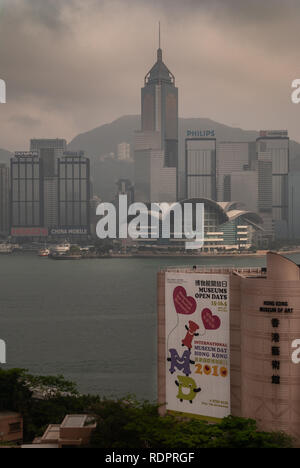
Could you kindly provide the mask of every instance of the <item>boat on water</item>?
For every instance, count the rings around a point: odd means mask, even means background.
[[[39,250],[38,255],[40,257],[48,257],[50,254],[50,250],[46,248],[44,249]]]
[[[65,254],[69,252],[71,247],[71,244],[65,242],[65,243],[57,245],[51,247],[50,252],[50,254],[55,256],[57,255],[61,255]]]
[[[71,244],[65,242],[64,244],[56,245],[51,248],[49,258],[56,260],[80,260],[82,257],[81,253],[77,251],[72,251]]]
[[[8,244],[0,244],[0,254],[11,254],[13,252],[13,248],[12,245]]]

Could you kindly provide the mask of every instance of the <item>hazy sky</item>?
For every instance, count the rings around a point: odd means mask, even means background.
[[[78,134],[109,122],[125,114],[136,114],[140,112],[140,90],[145,75],[155,61],[158,39],[157,24],[160,19],[162,26],[162,44],[165,62],[175,75],[180,94],[180,117],[207,117],[222,123],[247,129],[288,129],[292,138],[300,141],[300,105],[291,104],[291,81],[300,77],[300,0],[77,0],[0,0],[0,77],[7,82],[7,105],[0,105],[0,147],[12,150],[27,149],[30,137],[65,137],[68,141]]]

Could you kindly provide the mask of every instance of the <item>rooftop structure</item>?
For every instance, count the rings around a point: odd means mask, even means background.
[[[95,419],[89,415],[78,415],[74,414],[72,415],[67,415],[64,419],[61,425],[49,425],[42,437],[35,439],[32,445],[33,448],[47,447],[52,448],[73,448],[87,446],[90,440],[91,435],[96,426]],[[29,446],[25,446],[22,448],[29,448]]]

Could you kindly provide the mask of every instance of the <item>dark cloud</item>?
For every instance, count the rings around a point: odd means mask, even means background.
[[[35,128],[40,125],[40,121],[37,119],[32,118],[26,115],[12,115],[8,121],[14,124],[26,127],[30,127]]]
[[[289,103],[290,83],[298,74],[300,2],[294,0],[126,0],[3,0],[0,15],[0,77],[7,81],[8,103],[0,108],[0,147],[25,147],[33,133],[43,136],[64,136],[69,139],[81,132],[112,120],[124,114],[137,114],[140,110],[140,88],[143,84],[143,78],[154,62],[157,45],[157,23],[162,21],[162,40],[166,62],[175,75],[180,89],[180,111],[182,116],[206,116],[222,122],[246,128],[273,127],[288,127],[295,138],[300,139],[297,125],[299,109]]]
[[[296,11],[299,15],[300,7],[298,0],[212,0],[134,0],[138,3],[143,2],[148,5],[151,4],[153,7],[178,16],[203,13],[203,14],[208,12],[220,18],[228,17],[231,21],[238,17],[246,22],[256,22],[264,21],[268,22],[277,18],[281,18],[287,15],[293,15]]]

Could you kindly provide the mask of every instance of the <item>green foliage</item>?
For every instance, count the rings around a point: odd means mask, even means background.
[[[26,371],[19,369],[14,369],[6,371],[0,370],[0,411],[4,411],[7,410],[20,412],[25,410],[26,411],[28,403],[31,399],[32,393],[27,386],[25,377]]]
[[[60,397],[43,400],[37,400],[33,399],[30,406],[30,413],[24,421],[26,438],[29,442],[35,437],[42,435],[49,424],[61,424],[64,418],[68,414],[81,414],[90,413],[91,407],[97,403],[99,399],[98,397],[86,395],[88,396],[76,396]]]
[[[58,394],[58,395],[66,393],[74,396],[78,395],[77,385],[72,382],[68,381],[61,375],[57,376],[34,376],[29,374],[25,374],[24,377],[27,383],[31,388],[36,389],[41,391],[45,390],[52,390],[52,393]]]
[[[94,244],[95,248],[95,250],[98,254],[103,255],[107,254],[112,250],[114,249],[114,244],[112,240],[108,239],[96,239]]]
[[[5,371],[0,369],[0,411],[16,411],[22,414],[24,421],[24,440],[29,443],[36,437],[42,435],[44,431],[49,424],[60,424],[66,415],[71,413],[82,414],[88,412],[90,407],[99,401],[98,397],[88,395],[84,396],[79,395],[75,384],[66,380],[61,376],[54,377],[34,376],[28,374],[26,370],[20,369],[16,369]],[[36,396],[45,393],[46,395],[42,399]]]
[[[130,449],[134,448],[171,449],[228,448],[283,448],[292,446],[291,438],[281,433],[269,433],[257,431],[256,421],[248,419],[228,417],[217,424],[211,424],[195,418],[184,418],[168,414],[161,418],[158,413],[158,407],[147,402],[142,403],[120,400],[116,401],[103,401],[94,406],[94,412],[98,418],[98,426],[93,435],[91,446],[97,448],[117,448]]]
[[[225,418],[219,424],[211,424],[196,418],[186,418],[168,414],[163,417],[159,417],[158,406],[147,402],[139,402],[131,397],[115,401],[103,399],[97,396],[79,395],[75,384],[66,380],[62,376],[54,377],[36,377],[28,374],[26,370],[16,369],[5,371],[0,369],[0,411],[16,411],[22,414],[24,421],[24,442],[30,442],[36,437],[42,435],[49,424],[60,424],[67,414],[93,414],[96,418],[98,425],[92,437],[91,447],[100,448],[116,448],[131,449],[135,448],[168,449],[233,448],[286,448],[292,446],[292,439],[283,433],[275,432],[270,433],[258,431],[255,420],[232,417]],[[55,390],[42,399],[37,397],[41,390],[49,388]]]

